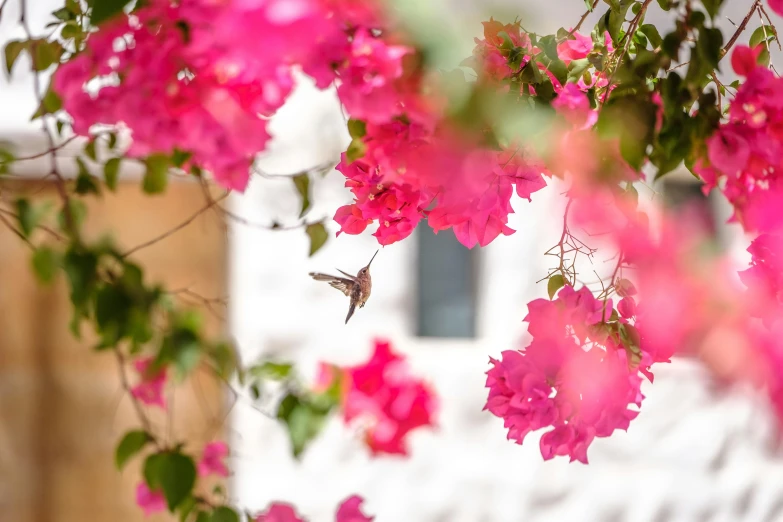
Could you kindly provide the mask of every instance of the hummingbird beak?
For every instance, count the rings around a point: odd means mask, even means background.
[[[379,251],[378,249],[371,259],[367,266],[367,268],[369,268],[372,262]]]

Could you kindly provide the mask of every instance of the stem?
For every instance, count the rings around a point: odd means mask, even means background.
[[[221,201],[228,197],[229,192],[227,192],[216,199],[210,199],[208,203],[184,221],[175,227],[156,237],[132,248],[122,254],[122,257],[127,257],[136,252],[142,249],[150,246],[172,235],[192,223],[195,219]]]
[[[721,52],[721,56],[725,56],[735,43],[748,24],[750,19],[755,11],[759,6],[762,0],[754,0],[750,10],[740,24],[737,29]]]
[[[569,32],[569,36],[573,35],[579,30],[586,19],[596,8],[599,0],[594,0],[592,7],[583,14],[578,22],[574,28]]]
[[[41,93],[41,84],[39,71],[37,70],[36,57],[36,52],[30,53],[32,65],[35,94],[38,102],[38,106],[42,108],[41,122],[42,120],[42,128],[47,138],[49,145],[49,150],[51,157],[51,170],[50,174],[55,176],[56,180],[55,184],[60,197],[63,202],[64,206],[63,210],[68,234],[77,242],[79,241],[79,233],[70,206],[70,200],[65,181],[57,166],[57,147],[53,136],[51,130],[47,124],[47,117],[49,113],[43,103],[43,96]],[[28,39],[32,40],[33,36],[26,18],[27,12],[26,0],[20,0],[20,23],[24,30]]]

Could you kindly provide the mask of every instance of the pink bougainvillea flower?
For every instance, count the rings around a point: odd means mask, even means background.
[[[361,505],[363,502],[363,498],[357,495],[353,495],[340,504],[336,513],[335,522],[372,522],[375,517],[366,516],[361,510]]]
[[[545,459],[568,455],[571,461],[587,462],[587,449],[595,437],[608,437],[616,429],[625,430],[638,412],[629,407],[639,407],[643,397],[639,389],[641,381],[638,366],[629,364],[625,349],[604,335],[595,338],[591,326],[608,320],[612,313],[612,302],[597,300],[585,286],[577,291],[567,285],[560,290],[556,300],[538,299],[528,304],[529,313],[526,317],[533,340],[523,351],[503,351],[500,361],[490,357],[491,368],[487,373],[488,400],[484,408],[504,420],[509,439],[521,445],[529,432],[552,427],[540,439],[540,450]]]
[[[341,81],[337,91],[341,101],[351,115],[355,118],[379,124],[385,123],[401,113],[399,91],[394,82],[401,77],[403,72],[402,60],[404,56],[413,52],[412,48],[399,45],[390,45],[382,39],[374,37],[367,29],[359,29],[353,38],[350,58],[339,72]]]
[[[255,517],[255,522],[305,522],[305,520],[299,517],[291,504],[276,502],[271,504],[270,504],[265,512],[260,514]]]
[[[570,83],[565,86],[552,103],[552,106],[570,122],[575,128],[579,130],[592,127],[598,119],[597,111],[591,109],[588,98],[576,84]]]
[[[769,0],[769,5],[771,9],[779,15],[783,16],[783,0]]]
[[[737,132],[729,128],[725,128],[716,132],[707,142],[708,148],[708,156],[712,165],[716,167],[725,173],[733,175],[744,169],[750,157],[750,148],[746,139]]]
[[[136,491],[136,503],[144,512],[145,516],[160,512],[165,511],[167,506],[165,499],[161,491],[151,491],[145,481],[141,481],[137,486]]]
[[[594,46],[592,39],[589,35],[583,35],[577,32],[576,32],[573,39],[568,39],[561,43],[557,47],[557,53],[561,60],[567,64],[574,60],[583,59],[591,52]]]
[[[758,66],[757,61],[759,55],[763,48],[761,45],[753,48],[743,45],[738,45],[734,50],[732,54],[731,61],[732,67],[737,74],[741,76],[749,76],[752,71]]]
[[[433,393],[425,383],[411,375],[403,357],[393,352],[388,341],[375,341],[375,349],[373,355],[366,363],[344,369],[347,389],[343,398],[343,417],[346,423],[359,418],[369,423],[365,435],[365,441],[372,453],[407,454],[405,439],[410,432],[421,427],[434,425],[434,417],[437,407],[437,402]]]
[[[154,372],[151,368],[155,357],[146,357],[148,358],[138,359],[134,362],[134,366],[140,378],[140,382],[130,389],[132,396],[146,405],[151,406],[157,406],[164,409],[166,408],[166,404],[164,396],[164,391],[167,379],[167,373],[165,368],[161,368]]]
[[[226,443],[222,441],[215,441],[209,443],[204,447],[201,460],[198,463],[198,475],[204,477],[214,474],[223,477],[228,477],[229,471],[224,461],[228,453],[228,447]]]

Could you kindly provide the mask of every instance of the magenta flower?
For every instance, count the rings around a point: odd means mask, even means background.
[[[342,369],[342,374],[345,379],[342,402],[344,422],[349,423],[357,419],[363,419],[370,424],[365,433],[365,442],[374,455],[383,453],[407,455],[405,440],[408,433],[420,427],[433,426],[437,403],[435,395],[425,383],[410,374],[403,357],[392,352],[390,344],[384,341],[376,341],[373,355],[365,364]]]
[[[372,522],[375,518],[364,515],[361,510],[361,504],[363,503],[363,499],[359,495],[354,495],[344,500],[339,506],[335,518],[335,522]]]
[[[297,515],[294,507],[289,504],[276,502],[269,505],[265,513],[260,514],[254,518],[255,522],[304,522],[306,521]]]
[[[154,371],[151,368],[154,361],[154,356],[141,359],[137,359],[134,363],[134,367],[140,377],[140,382],[131,388],[130,392],[134,398],[149,406],[157,406],[163,409],[167,408],[164,396],[164,391],[167,379],[166,369],[162,368]]]
[[[166,501],[161,491],[151,491],[145,482],[143,481],[137,485],[136,494],[136,503],[144,512],[145,516],[160,512],[165,511],[166,507]]]
[[[228,448],[226,443],[222,441],[215,441],[207,444],[204,448],[201,459],[198,463],[198,475],[204,477],[214,474],[223,477],[228,477],[229,471],[224,461],[228,453]]]

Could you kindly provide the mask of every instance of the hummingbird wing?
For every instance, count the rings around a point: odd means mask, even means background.
[[[346,318],[345,323],[346,324],[355,312],[356,306],[360,298],[361,290],[358,284],[356,284],[351,288],[350,299],[350,304],[348,313]]]
[[[334,288],[338,289],[347,296],[350,296],[351,290],[355,283],[353,280],[348,279],[321,273],[311,273],[308,274],[316,281],[326,281]]]

